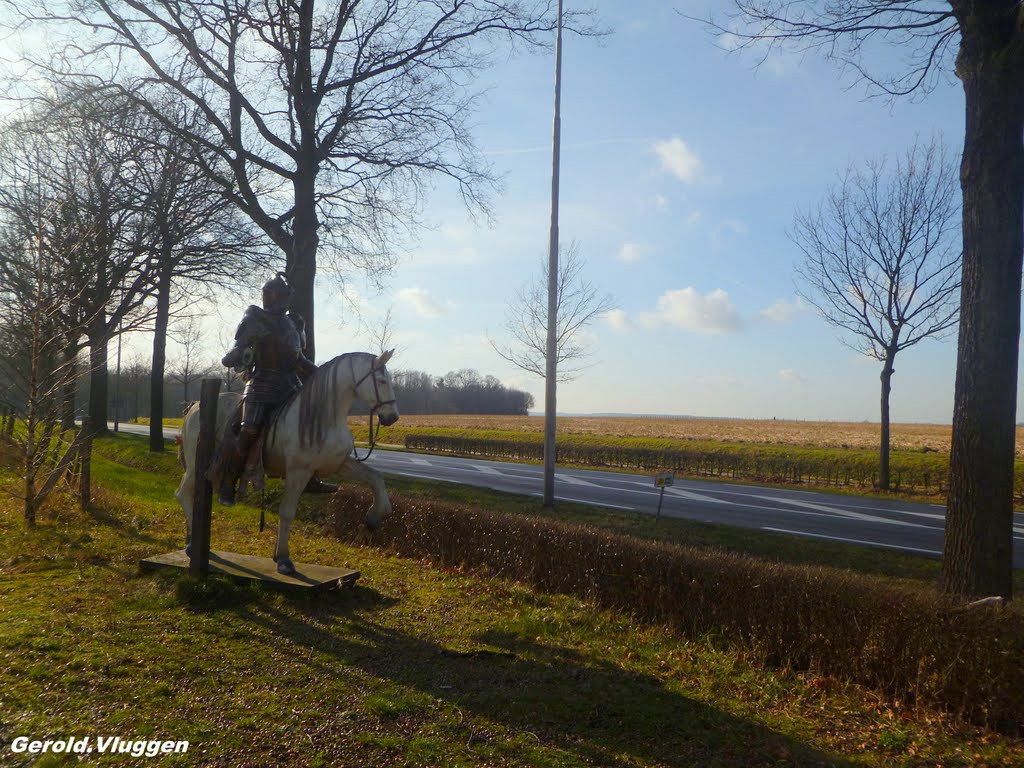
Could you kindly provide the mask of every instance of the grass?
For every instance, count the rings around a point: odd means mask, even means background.
[[[356,567],[364,574],[356,587],[316,599],[213,579],[203,584],[181,575],[140,576],[138,558],[181,546],[181,516],[171,495],[178,480],[174,455],[148,455],[145,438],[120,435],[98,441],[93,476],[100,489],[89,512],[80,512],[68,498],[51,505],[35,531],[25,532],[15,499],[0,495],[0,765],[18,765],[7,745],[14,736],[106,735],[191,741],[190,753],[146,764],[249,766],[530,766],[1021,765],[1024,744],[930,712],[895,708],[870,692],[813,675],[765,669],[716,648],[710,640],[685,640],[663,627],[645,625],[570,597],[537,593],[517,583],[458,570],[440,570],[368,549],[349,546],[323,535],[321,499],[306,500],[292,538],[297,560]],[[255,509],[243,505],[215,511],[213,538],[216,547],[265,556],[272,548],[273,532],[257,533]],[[124,760],[101,755],[96,765],[128,765]],[[0,474],[0,488],[14,488],[12,476]],[[36,766],[66,764],[52,758]],[[488,495],[476,503],[499,503]]]

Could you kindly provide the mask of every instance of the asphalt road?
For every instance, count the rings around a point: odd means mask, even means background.
[[[945,508],[937,505],[704,481],[678,480],[663,493],[661,516],[752,528],[778,533],[906,551],[938,558],[942,554]],[[542,468],[537,466],[377,449],[368,461],[381,472],[451,482],[526,495],[542,495]],[[653,515],[657,513],[660,490],[654,486],[654,476],[560,468],[556,470],[555,495],[558,499]],[[1024,515],[1014,515],[1014,566],[1024,568]],[[123,431],[148,434],[148,428],[121,424]],[[177,430],[166,430],[164,436],[173,437]]]

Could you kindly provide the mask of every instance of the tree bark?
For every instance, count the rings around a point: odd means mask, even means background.
[[[318,231],[320,224],[317,214],[315,193],[316,173],[315,164],[306,164],[298,172],[294,183],[295,199],[295,215],[293,229],[292,249],[288,256],[287,275],[294,292],[290,308],[302,316],[305,322],[306,344],[303,352],[311,360],[315,361],[315,332],[314,291],[316,272],[316,259],[319,240]]]
[[[889,491],[890,487],[890,408],[891,378],[894,372],[894,353],[886,357],[880,377],[881,383],[881,396],[880,400],[881,412],[881,423],[879,477],[878,485],[880,490]]]
[[[63,386],[61,409],[61,430],[70,430],[75,428],[75,417],[77,386],[77,365],[76,360],[78,348],[75,342],[69,341],[64,351],[64,364],[67,377]]]
[[[167,332],[169,324],[171,273],[170,267],[160,268],[158,277],[156,310],[154,322],[154,334],[150,386],[150,420],[149,439],[151,452],[161,452],[165,450],[163,437],[164,397],[164,375],[166,363],[166,352]]]
[[[964,256],[947,517],[941,583],[945,592],[965,596],[1011,596],[1012,567],[1012,509],[1020,304],[1024,219],[1024,99],[1021,33],[1003,2],[996,11],[975,2],[961,20],[962,47],[956,68],[966,95],[966,130],[962,166]]]
[[[105,313],[100,312],[91,323],[88,332],[90,355],[89,419],[94,436],[107,433],[108,399],[108,361],[107,346],[110,335],[107,328]]]

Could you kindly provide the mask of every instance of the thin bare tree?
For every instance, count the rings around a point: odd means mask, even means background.
[[[915,144],[890,172],[884,158],[870,161],[861,169],[849,168],[837,184],[832,185],[817,208],[797,213],[790,236],[803,255],[797,270],[797,291],[830,324],[845,332],[840,338],[847,345],[882,362],[880,407],[881,432],[878,488],[890,489],[890,392],[896,354],[928,338],[941,338],[955,329],[959,311],[961,243],[959,236],[959,206],[956,169],[939,142],[934,140],[926,146]]]
[[[171,378],[181,383],[183,390],[183,407],[189,403],[190,385],[198,379],[210,374],[212,369],[205,355],[203,334],[201,325],[195,316],[188,316],[181,319],[174,330],[168,333],[179,344],[179,352],[169,366],[169,373]]]
[[[556,340],[557,381],[575,380],[588,366],[585,361],[593,354],[593,347],[581,332],[597,318],[615,307],[612,295],[602,293],[584,274],[585,264],[576,241],[561,250],[557,281]],[[507,307],[504,326],[507,336],[504,340],[487,339],[499,356],[524,371],[545,378],[546,374],[548,299],[548,260],[545,256],[538,277],[521,286]]]
[[[710,23],[716,35],[725,35],[730,47],[748,47],[768,53],[774,44],[817,50],[857,73],[881,92],[895,96],[925,93],[940,77],[959,77],[965,94],[965,137],[961,163],[963,268],[946,531],[941,580],[944,591],[959,595],[1012,595],[1014,464],[1021,279],[1024,257],[1024,88],[1024,5],[1019,0],[767,0],[733,0],[734,17]],[[903,68],[892,74],[878,69],[893,58],[875,57],[875,42],[896,46]]]
[[[28,206],[20,219],[9,219],[10,208],[0,224],[0,252],[5,263],[5,275],[0,287],[0,375],[10,388],[7,394],[17,400],[16,410],[24,419],[24,431],[10,430],[10,439],[21,462],[24,519],[28,527],[35,527],[39,510],[77,456],[80,444],[86,437],[84,429],[68,444],[60,422],[65,389],[74,383],[76,368],[68,363],[65,353],[66,329],[62,324],[62,310],[81,288],[65,281],[56,267],[66,256],[61,239],[53,237],[54,231],[44,209],[31,226],[25,226],[36,206]]]

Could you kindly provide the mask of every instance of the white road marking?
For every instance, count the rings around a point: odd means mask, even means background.
[[[933,555],[942,555],[941,551],[919,548],[862,540],[818,534],[813,533],[768,527],[763,527],[762,530],[792,535],[802,536],[826,540],[900,550]]]
[[[711,502],[721,504],[729,504],[730,502],[710,496],[676,488],[671,487],[665,489],[666,493],[682,498],[695,501],[700,501]]]
[[[594,487],[600,487],[596,484],[571,475],[555,473],[555,478],[569,484]]]
[[[429,460],[420,458],[410,457],[408,460],[410,463],[421,466],[433,466]]]
[[[780,499],[768,496],[755,496],[763,500],[772,500],[786,504],[793,505],[850,519],[860,520],[866,522],[875,522],[890,525],[928,529],[932,529],[934,527],[904,521],[891,519],[852,511],[833,506],[789,499]]]
[[[489,466],[475,464],[471,465],[474,469],[484,474],[493,475],[502,475],[502,472]]]
[[[556,496],[554,500],[576,503],[591,506],[595,506],[604,507],[633,512],[637,510],[633,507],[617,505],[599,501],[587,499],[577,499],[569,497],[560,496]],[[543,498],[543,494],[534,492],[529,495],[539,498]]]

